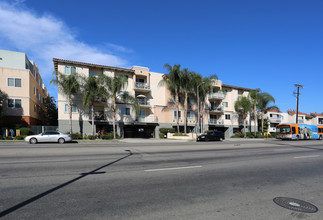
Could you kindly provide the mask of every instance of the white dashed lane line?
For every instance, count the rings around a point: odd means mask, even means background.
[[[190,166],[186,167],[178,167],[168,168],[152,169],[144,170],[145,172],[149,172],[164,171],[174,170],[187,169],[200,168],[203,166]]]
[[[311,155],[307,156],[303,156],[295,157],[293,158],[296,159],[309,158],[320,157],[320,155]]]

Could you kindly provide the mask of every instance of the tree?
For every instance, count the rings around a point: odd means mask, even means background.
[[[60,91],[67,96],[68,101],[69,117],[70,132],[72,135],[72,97],[79,92],[80,86],[79,80],[78,79],[78,75],[77,73],[73,73],[69,75],[64,74],[58,71],[56,73],[56,77],[50,81],[50,84],[55,84],[58,88],[59,92]]]
[[[257,90],[251,90],[249,93],[249,97],[250,95],[251,102],[253,106],[254,125],[254,128],[255,138],[257,134],[257,124],[258,120],[256,119],[258,119],[257,114],[257,105],[259,101],[259,95],[260,89],[255,89]]]
[[[242,119],[244,123],[244,136],[246,139],[246,120],[249,112],[251,111],[252,107],[252,103],[249,98],[244,96],[240,96],[237,101],[236,101],[234,106],[235,110],[239,115]]]
[[[48,96],[45,98],[44,99],[44,103],[45,110],[41,109],[41,116],[43,125],[56,126],[58,123],[58,111],[57,106],[56,106],[54,97]]]
[[[0,120],[2,118],[3,114],[3,104],[8,97],[8,95],[4,92],[0,90]]]
[[[199,86],[199,102],[200,107],[199,112],[200,110],[200,115],[197,116],[201,118],[200,119],[203,119],[204,114],[205,114],[205,103],[207,95],[213,92],[213,85],[214,81],[218,79],[217,75],[212,75],[208,77],[202,77],[200,74],[196,73],[195,74],[193,78],[194,78],[194,88],[198,89],[196,88]],[[204,125],[203,124],[203,120],[201,120],[200,121],[202,125]],[[201,130],[203,131],[203,126],[202,127],[201,125],[202,129]]]
[[[181,73],[180,68],[181,65],[180,64],[176,64],[172,66],[168,64],[165,64],[164,67],[168,72],[169,73],[164,75],[162,80],[159,82],[159,86],[163,86],[166,85],[170,90],[175,97],[176,117],[177,127],[177,131],[179,134],[179,97],[181,90],[181,81],[180,77]]]
[[[266,113],[267,109],[274,109],[279,110],[279,108],[275,105],[270,106],[269,104],[271,103],[275,103],[275,99],[270,94],[266,92],[261,92],[263,93],[259,93],[258,98],[258,108],[260,109],[261,113],[261,123],[262,128],[261,130],[263,134],[264,130],[264,114]]]
[[[94,111],[94,105],[97,100],[99,100],[104,97],[107,96],[107,92],[103,85],[100,84],[100,79],[95,76],[90,76],[88,77],[83,77],[83,87],[84,91],[83,98],[83,106],[90,107],[91,109],[92,130],[92,132],[93,137],[95,133],[94,116],[95,118]]]
[[[112,114],[113,118],[113,126],[114,140],[116,137],[116,121],[117,105],[117,101],[120,100],[126,103],[132,104],[133,105],[133,109],[138,113],[139,108],[139,104],[137,99],[126,91],[122,91],[126,86],[128,82],[128,80],[125,76],[119,77],[115,76],[112,78],[108,76],[102,74],[100,77],[100,81],[103,83],[106,88],[107,92],[107,98],[111,99],[112,104],[111,107]]]
[[[184,133],[187,133],[187,120],[188,102],[188,94],[190,93],[194,93],[195,91],[194,86],[195,84],[194,79],[195,81],[196,76],[194,72],[190,71],[186,68],[180,72],[181,90],[184,94]]]

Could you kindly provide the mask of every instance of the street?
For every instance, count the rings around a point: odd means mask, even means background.
[[[25,143],[0,143],[0,218],[7,219],[148,219],[299,219],[323,219],[323,141],[237,140],[226,140],[222,142],[209,142],[205,143],[170,141],[137,140],[131,141],[95,143],[45,144],[32,145]],[[272,201],[277,197],[288,197],[306,201],[316,206],[319,210],[314,213],[304,213],[283,208]]]

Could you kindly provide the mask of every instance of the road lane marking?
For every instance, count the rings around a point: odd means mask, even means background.
[[[277,149],[275,150],[273,151],[286,151],[295,150],[293,149]]]
[[[309,156],[304,156],[294,157],[294,159],[307,158],[319,157],[321,155],[311,155]]]
[[[143,171],[148,172],[163,171],[173,170],[188,169],[196,168],[200,168],[203,166],[189,166],[187,167],[181,167],[167,168],[153,169],[145,170]]]
[[[68,159],[64,159],[62,160],[38,160],[30,161],[32,160],[28,161],[14,161],[0,162],[0,164],[14,164],[18,163],[16,164],[21,163],[37,163],[52,162],[68,162],[73,160]]]

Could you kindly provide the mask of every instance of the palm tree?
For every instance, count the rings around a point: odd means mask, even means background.
[[[164,68],[167,69],[168,73],[167,75],[164,75],[163,79],[159,82],[159,86],[162,86],[167,85],[171,92],[174,94],[175,98],[176,115],[177,127],[177,131],[179,134],[179,97],[181,90],[181,81],[180,77],[181,73],[180,68],[181,65],[180,64],[176,64],[172,66],[168,64],[166,64],[165,63]]]
[[[108,77],[108,76],[102,74],[100,77],[101,82],[103,82],[108,92],[108,98],[111,98],[112,103],[111,108],[113,119],[113,127],[114,139],[116,139],[116,122],[117,104],[118,98],[122,100],[123,102],[127,103],[132,104],[137,114],[139,109],[139,104],[137,99],[126,91],[122,91],[126,86],[128,82],[128,80],[125,76],[120,77],[116,76],[112,77]]]
[[[202,77],[200,74],[196,73],[194,77],[194,88],[197,88],[198,85],[200,85],[199,88],[199,95],[200,115],[197,117],[200,117],[200,119],[203,119],[203,117],[205,113],[205,104],[206,98],[208,94],[212,93],[213,89],[213,82],[218,79],[217,75],[212,75],[208,77]],[[204,120],[200,120],[202,125],[202,129],[201,129],[203,132],[203,121]]]
[[[244,137],[246,137],[246,119],[248,115],[252,108],[252,103],[249,98],[245,97],[246,96],[242,96],[240,97],[239,97],[237,101],[236,101],[234,106],[235,110],[243,120],[244,122]]]
[[[98,100],[99,99],[107,96],[107,92],[105,88],[101,85],[99,80],[97,77],[93,76],[89,76],[89,77],[82,77],[84,85],[83,86],[84,90],[83,99],[83,105],[91,108],[92,131],[92,133],[93,137],[95,133],[94,116],[94,105]]]
[[[68,100],[69,121],[70,130],[70,134],[72,134],[72,97],[79,92],[80,86],[78,73],[73,73],[69,75],[64,74],[58,71],[56,71],[55,75],[57,76],[49,82],[51,83],[49,84],[55,84],[58,88],[58,90],[67,96]]]
[[[196,73],[190,71],[186,68],[182,70],[180,75],[181,83],[181,90],[184,94],[184,133],[187,133],[187,120],[188,102],[188,94],[191,93],[195,92],[194,83],[195,85],[194,78],[196,77],[195,75]]]
[[[264,131],[264,114],[265,114],[267,109],[274,109],[279,110],[279,108],[275,105],[269,106],[270,103],[275,103],[275,99],[270,94],[266,92],[261,92],[263,93],[259,93],[258,98],[259,98],[258,103],[258,108],[260,109],[261,113],[261,118],[262,134]]]
[[[258,123],[257,116],[257,106],[259,99],[259,95],[260,89],[255,89],[257,90],[251,90],[249,93],[250,98],[253,106],[254,125],[254,128],[255,138],[257,134],[257,121]]]

